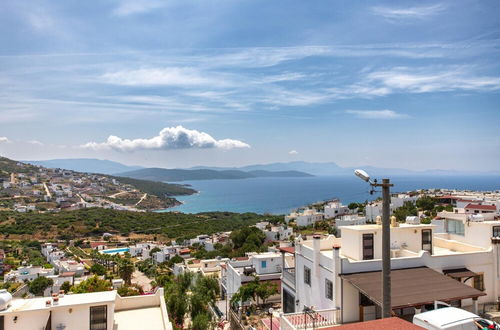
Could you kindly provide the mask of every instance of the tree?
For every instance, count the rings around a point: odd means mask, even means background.
[[[206,312],[198,314],[196,317],[193,318],[192,329],[195,330],[200,330],[213,329],[213,325],[210,317]]]
[[[348,204],[348,208],[351,210],[353,210],[357,208],[358,208],[358,203],[352,202]]]
[[[131,281],[133,272],[135,271],[135,267],[131,259],[129,258],[125,258],[121,260],[120,259],[118,266],[118,272],[119,274],[125,282],[126,284],[131,285]]]
[[[411,202],[405,202],[404,205],[398,208],[393,212],[396,217],[398,221],[402,222],[405,221],[407,216],[414,216],[418,215],[418,211],[415,205]]]
[[[416,202],[417,207],[418,207],[424,210],[425,211],[429,211],[433,210],[436,203],[436,199],[432,197],[428,196],[426,196],[419,198]]]
[[[255,292],[255,294],[262,300],[262,304],[265,305],[268,298],[278,293],[278,289],[276,283],[262,282],[256,287]]]
[[[69,281],[66,281],[61,285],[60,290],[62,290],[66,293],[68,293],[71,289],[71,285]]]
[[[90,272],[97,275],[102,276],[106,274],[107,270],[105,266],[98,264],[93,264],[90,268]]]
[[[71,289],[72,292],[77,293],[85,293],[96,292],[107,291],[111,290],[111,284],[109,281],[101,279],[96,276],[92,276],[94,277],[88,278],[89,279],[83,281],[79,284]]]
[[[152,257],[154,253],[159,252],[162,250],[158,247],[154,247],[150,252],[149,255]]]
[[[29,292],[35,295],[43,295],[45,289],[53,285],[53,280],[49,278],[42,276],[40,276],[35,279],[29,283]]]

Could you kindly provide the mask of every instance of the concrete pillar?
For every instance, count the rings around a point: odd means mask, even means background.
[[[473,310],[472,312],[477,315],[478,313],[478,298],[473,298]]]
[[[313,266],[314,270],[312,275],[316,277],[319,276],[319,265],[320,261],[321,241],[321,236],[319,235],[314,235],[313,238]]]

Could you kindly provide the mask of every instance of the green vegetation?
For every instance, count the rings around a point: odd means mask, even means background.
[[[120,259],[118,263],[118,272],[120,276],[125,282],[127,285],[131,285],[131,283],[132,275],[135,270],[135,266],[131,259],[127,257]]]
[[[96,263],[90,267],[90,272],[96,275],[101,276],[106,275],[107,271],[106,267],[100,264],[98,264]]]
[[[259,298],[262,305],[266,305],[267,299],[273,295],[278,294],[277,284],[273,283],[265,282],[260,282],[258,277],[256,276],[254,280],[241,286],[231,299],[231,305],[243,303],[253,300],[259,305]]]
[[[4,157],[0,157],[0,177],[3,176],[7,175],[14,172],[17,173],[27,173],[35,171],[39,170],[38,169],[37,167],[32,165],[28,164],[21,163]]]
[[[184,185],[174,184],[170,184],[162,182],[153,181],[137,179],[127,177],[123,177],[109,176],[124,184],[129,184],[133,186],[137,189],[143,192],[160,197],[172,196],[185,195],[190,195],[195,193],[197,191]]]
[[[68,293],[71,289],[71,283],[68,281],[66,281],[61,285],[60,290],[62,290],[66,293]]]
[[[35,279],[29,283],[29,292],[35,295],[42,295],[46,288],[47,288],[53,285],[53,281],[51,278],[43,277],[45,276],[40,276]]]
[[[416,205],[411,202],[405,202],[403,206],[396,209],[393,213],[396,217],[398,221],[403,222],[405,221],[407,216],[414,216],[418,215],[418,211]]]
[[[71,292],[78,293],[85,293],[96,292],[107,291],[111,290],[111,284],[108,280],[99,279],[99,277],[95,276],[83,281],[79,284],[71,288]]]
[[[92,236],[99,236],[106,232],[119,233],[126,235],[130,233],[157,234],[163,234],[171,238],[185,239],[194,237],[201,234],[210,234],[218,232],[236,230],[256,223],[260,221],[276,219],[280,216],[264,216],[252,213],[211,212],[195,214],[187,214],[168,212],[163,213],[122,211],[97,208],[79,210],[55,213],[35,213],[29,214],[7,211],[0,212],[0,233],[7,237],[11,234],[39,235],[45,238],[52,238],[71,239]]]

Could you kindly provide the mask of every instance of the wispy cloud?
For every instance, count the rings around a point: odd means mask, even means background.
[[[417,69],[405,67],[398,67],[387,70],[377,71],[368,74],[365,84],[384,88],[388,91],[419,93],[434,92],[441,92],[458,90],[473,91],[491,91],[500,89],[500,77],[485,76],[477,75],[471,72],[467,68],[452,66],[453,67],[442,68],[430,67]]]
[[[166,68],[147,68],[141,69],[123,70],[106,73],[100,77],[108,83],[119,85],[134,86],[151,86],[155,85],[176,86],[223,85],[228,84],[222,79],[216,79],[214,73],[209,78],[208,74],[205,75],[198,69],[186,67],[168,67]]]
[[[161,130],[157,136],[150,138],[125,139],[115,136],[109,136],[106,142],[99,143],[93,142],[86,143],[82,147],[87,149],[100,150],[114,149],[118,151],[129,152],[140,150],[157,150],[180,149],[191,149],[195,148],[199,149],[216,148],[222,149],[249,148],[248,144],[238,140],[228,139],[217,140],[207,133],[194,130],[187,129],[181,126],[175,127],[168,127]]]
[[[33,145],[41,146],[45,145],[41,142],[37,140],[29,140],[31,141],[28,141],[26,142]]]
[[[11,141],[6,137],[0,137],[0,143],[10,143]]]
[[[391,20],[410,19],[424,19],[428,17],[433,16],[445,10],[446,6],[443,4],[435,4],[430,6],[408,7],[405,8],[401,7],[397,8],[391,7],[373,7],[372,10],[374,14],[384,17]]]
[[[120,0],[118,6],[114,9],[112,13],[117,16],[127,16],[135,14],[139,14],[146,13],[159,8],[164,7],[167,3],[167,1],[157,0]]]
[[[291,150],[287,153],[290,155],[297,155],[299,152],[295,150]]]
[[[386,109],[384,110],[347,110],[346,113],[356,116],[357,118],[366,119],[391,119],[408,118],[409,116],[404,114],[398,113],[392,110],[388,110]]]

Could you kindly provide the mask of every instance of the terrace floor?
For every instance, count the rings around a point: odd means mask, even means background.
[[[148,308],[144,308],[129,310],[115,312],[114,317],[114,325],[113,330],[126,330],[149,329],[164,329],[163,319],[160,307],[152,307]]]

